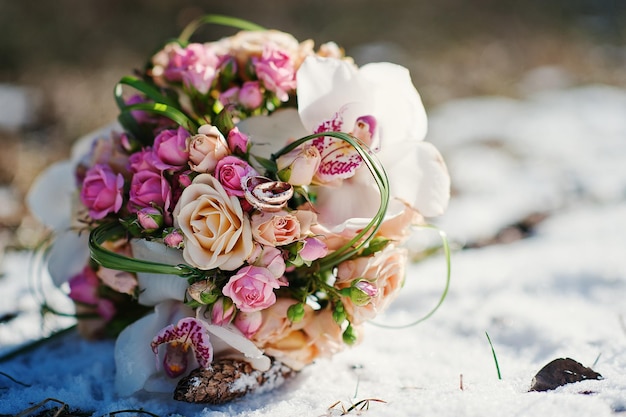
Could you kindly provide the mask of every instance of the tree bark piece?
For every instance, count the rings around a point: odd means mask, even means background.
[[[173,395],[175,400],[193,403],[222,404],[241,397],[249,393],[266,391],[278,387],[287,379],[295,375],[296,371],[277,361],[273,361],[270,369],[264,372],[256,370],[246,361],[228,358],[214,361],[209,369],[197,368],[188,375],[180,380]]]

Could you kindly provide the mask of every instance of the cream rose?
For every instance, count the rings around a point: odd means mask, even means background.
[[[202,125],[198,130],[198,134],[189,138],[187,146],[189,153],[189,167],[194,171],[202,173],[212,173],[215,169],[218,162],[230,153],[226,140],[216,127],[211,125]]]
[[[311,225],[315,220],[315,215],[313,212],[300,210],[289,212],[282,210],[278,212],[262,212],[253,215],[251,220],[252,226],[252,234],[255,240],[262,245],[279,246],[286,245],[300,239],[309,233]]]
[[[205,270],[217,268],[225,270],[234,270],[240,267],[252,252],[253,244],[250,222],[236,197],[228,195],[218,180],[209,174],[201,174],[184,190],[173,212],[175,226],[181,229],[184,237],[184,245],[183,256],[186,262],[195,267]]]
[[[353,280],[364,280],[376,287],[375,295],[370,298],[369,302],[363,305],[357,305],[348,297],[342,297],[343,304],[353,324],[359,324],[371,319],[384,310],[395,297],[401,288],[405,275],[405,270],[408,259],[408,251],[404,248],[390,247],[369,257],[362,257],[342,262],[338,267],[335,286],[340,289],[350,287]]]

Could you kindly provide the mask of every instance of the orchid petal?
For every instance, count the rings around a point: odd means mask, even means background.
[[[121,332],[116,341],[114,354],[116,365],[115,383],[117,392],[124,397],[144,388],[151,391],[166,392],[172,392],[175,386],[176,381],[166,381],[166,378],[160,378],[162,383],[153,383],[147,385],[148,381],[157,375],[158,370],[155,364],[154,356],[149,341],[164,327],[185,317],[193,316],[193,310],[179,302],[169,301],[157,305],[154,312],[132,323]]]
[[[374,99],[372,104],[376,107],[370,112],[378,118],[379,125],[384,125],[384,139],[382,139],[381,148],[393,147],[395,143],[406,141],[420,141],[424,139],[427,129],[427,116],[419,94],[413,84],[408,69],[398,65],[389,63],[373,63],[362,66],[359,71],[359,76],[365,80],[368,87],[373,93]]]
[[[256,347],[253,342],[246,338],[239,330],[232,326],[219,326],[211,324],[207,326],[209,331],[215,337],[211,339],[216,352],[226,350],[230,346],[238,352],[241,352],[254,368],[261,371],[266,371],[270,368],[271,362],[269,357],[265,356],[261,350]],[[223,342],[220,347],[220,341]]]
[[[373,105],[373,98],[367,86],[363,85],[356,69],[352,64],[342,60],[313,57],[307,57],[299,69],[297,75],[298,107],[300,116],[305,127],[310,132],[316,131],[322,122],[332,119],[340,106],[349,103],[369,103]],[[345,127],[351,129],[357,117],[366,114],[362,113],[345,121]]]
[[[310,133],[304,128],[296,109],[287,108],[278,110],[270,116],[263,116],[251,117],[239,122],[237,126],[240,131],[248,134],[250,139],[253,144],[252,153],[259,156],[267,158],[281,149],[289,140],[299,138],[305,136]]]
[[[191,346],[194,352],[196,359],[200,367],[208,368],[213,358],[213,350],[205,322],[192,317],[187,317],[180,320],[175,324],[169,325],[160,330],[150,343],[154,354],[158,354],[158,347],[162,344],[181,344],[185,346]],[[175,376],[181,375],[187,369],[176,369]],[[167,363],[167,357],[164,363]]]
[[[88,262],[90,258],[88,246],[88,237],[86,233],[80,234],[69,230],[56,236],[55,240],[51,247],[48,260],[48,270],[53,282],[56,286],[60,286],[74,276],[80,273]]]
[[[183,301],[188,285],[187,281],[181,277],[173,275],[150,273],[137,273],[139,292],[139,303],[145,305],[154,305],[167,300],[174,300]],[[134,257],[138,259],[163,263],[173,265],[183,264],[184,260],[180,250],[168,247],[160,243],[143,239],[132,239],[131,244]]]
[[[32,213],[40,222],[56,231],[67,229],[70,225],[71,220],[70,216],[72,212],[72,200],[77,190],[75,185],[74,166],[70,161],[63,161],[52,165],[36,178],[28,193],[26,200],[29,208]]]
[[[425,217],[429,217],[441,215],[446,210],[450,196],[450,178],[444,161],[438,150],[431,144],[427,142],[420,142],[418,152],[418,165],[422,173],[414,180],[417,184],[417,196],[413,203],[414,207]]]

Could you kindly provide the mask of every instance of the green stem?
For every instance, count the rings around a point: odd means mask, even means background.
[[[378,160],[374,157],[366,146],[351,135],[341,132],[323,132],[310,135],[299,139],[286,146],[276,153],[272,155],[272,160],[276,160],[280,156],[289,152],[306,142],[321,137],[333,137],[344,141],[350,144],[357,152],[366,166],[372,174],[381,194],[381,203],[377,212],[367,226],[348,242],[334,252],[318,261],[320,270],[328,269],[353,256],[359,252],[360,248],[364,246],[373,238],[383,222],[388,207],[390,195],[388,178],[384,169]]]
[[[485,334],[488,340],[492,353],[496,368],[497,372],[498,380],[502,380],[500,369],[497,357],[495,351],[495,350],[489,335],[485,330]]]
[[[424,225],[423,227],[437,230],[442,240],[442,244],[444,251],[446,266],[446,280],[444,289],[437,303],[427,314],[416,320],[407,324],[401,325],[388,325],[377,323],[372,321],[368,322],[378,327],[392,329],[401,329],[414,326],[428,319],[435,314],[436,311],[440,308],[447,296],[450,287],[451,275],[451,252],[449,243],[445,232],[438,229],[432,225]]]
[[[261,26],[243,19],[236,18],[222,15],[205,15],[189,23],[184,29],[179,36],[178,39],[181,44],[187,44],[192,35],[204,24],[216,24],[231,27],[242,30],[257,31],[267,30]]]
[[[153,273],[175,275],[180,276],[185,278],[194,275],[200,275],[205,272],[184,264],[172,265],[142,260],[125,256],[105,249],[102,245],[106,241],[118,239],[125,234],[125,230],[120,224],[113,222],[101,224],[90,233],[89,240],[89,245],[92,259],[99,264],[107,268],[117,270],[136,273]]]

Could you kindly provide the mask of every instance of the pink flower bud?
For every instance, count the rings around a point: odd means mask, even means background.
[[[163,226],[164,219],[162,213],[157,209],[153,207],[146,207],[139,210],[137,214],[138,221],[142,228],[147,232],[152,232],[159,229]]]
[[[183,236],[178,229],[174,229],[164,237],[164,243],[169,247],[180,249],[182,247],[183,243]]]
[[[234,321],[234,325],[249,339],[260,327],[262,323],[262,313],[258,311],[246,313],[240,311],[236,316]]]
[[[282,155],[277,159],[278,175],[281,179],[295,186],[301,186],[310,184],[320,165],[321,157],[319,150],[314,145],[306,144],[297,148],[286,154]]]
[[[230,299],[223,297],[221,297],[212,305],[211,310],[211,319],[212,323],[217,325],[222,326],[226,325],[231,322],[236,311],[234,305]]]
[[[248,142],[248,138],[246,134],[241,133],[237,127],[234,127],[228,134],[227,140],[229,149],[232,153],[237,151],[245,154],[247,151]]]
[[[122,193],[124,184],[124,177],[120,174],[115,174],[108,165],[98,164],[88,170],[83,181],[82,188],[80,192],[80,198],[82,202],[89,210],[89,215],[95,219],[101,219],[105,217],[110,213],[117,213],[121,208],[123,201],[123,197]]]
[[[260,85],[258,81],[248,81],[243,84],[239,93],[239,101],[242,106],[248,110],[253,110],[259,108],[263,102],[263,95],[261,91]]]
[[[375,297],[378,293],[378,289],[374,283],[365,280],[361,280],[354,284],[354,287],[358,289],[364,293],[369,297]]]

